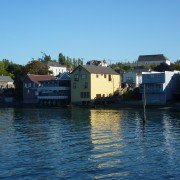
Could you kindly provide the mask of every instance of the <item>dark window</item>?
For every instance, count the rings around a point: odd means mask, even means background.
[[[113,80],[112,79],[111,75],[109,75],[108,78],[109,81]]]
[[[97,73],[96,78],[98,78],[99,77]]]
[[[89,83],[85,82],[84,87],[85,89],[88,88],[88,84]]]
[[[78,74],[75,74],[74,77],[74,81],[79,81],[79,77]]]
[[[73,83],[73,87],[75,90],[76,86],[76,83]]]
[[[104,78],[106,78],[106,74],[104,74]]]
[[[83,98],[83,92],[80,93],[81,98]]]
[[[89,92],[81,92],[80,94],[81,98],[89,98],[90,95]]]

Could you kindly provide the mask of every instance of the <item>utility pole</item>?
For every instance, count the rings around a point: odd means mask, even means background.
[[[143,88],[143,111],[144,109],[143,114],[144,112],[143,116],[144,115],[143,121],[144,125],[146,121],[146,87],[144,83]]]

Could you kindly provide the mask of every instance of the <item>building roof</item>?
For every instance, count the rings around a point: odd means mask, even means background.
[[[90,65],[103,66],[107,66],[107,62],[105,60],[99,61],[101,60],[90,60],[92,61],[88,61],[86,64],[86,65]]]
[[[120,75],[118,73],[114,71],[111,67],[107,67],[92,65],[79,65],[81,66],[89,72],[89,73],[94,74],[109,74]]]
[[[55,61],[51,61],[47,62],[48,67],[49,66],[60,67],[67,67],[64,65],[62,65]]]
[[[2,81],[5,82],[14,82],[13,79],[9,76],[7,76],[1,75],[0,78],[1,83]]]
[[[27,75],[30,79],[32,81],[38,84],[39,84],[40,81],[50,80],[54,80],[56,78],[54,76],[50,75],[41,75],[27,74]]]
[[[138,61],[163,61],[170,60],[162,54],[157,54],[155,55],[140,55],[138,59]]]

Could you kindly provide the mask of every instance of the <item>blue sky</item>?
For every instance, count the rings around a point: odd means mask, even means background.
[[[180,0],[0,0],[0,59],[6,58],[20,64],[25,64],[32,58],[37,58],[42,56],[41,51],[51,55],[53,59],[57,59],[58,53],[62,52],[64,55],[76,58],[84,58],[85,61],[93,59],[106,59],[112,62],[119,61],[136,60],[140,54],[153,54],[162,53],[172,60],[180,59]]]

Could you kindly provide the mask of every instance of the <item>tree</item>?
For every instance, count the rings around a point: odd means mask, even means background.
[[[26,64],[24,68],[25,68],[24,70],[26,74],[29,73],[39,75],[47,75],[49,73],[48,68],[48,66],[42,62],[37,60],[34,60],[30,61],[27,65]]]
[[[133,67],[131,63],[126,63],[118,62],[116,63],[111,65],[111,69],[112,68],[116,70],[119,70],[123,72],[125,72],[129,71],[133,69]]]
[[[64,65],[66,65],[66,60],[65,56],[61,53],[59,53],[58,60],[59,64]]]

